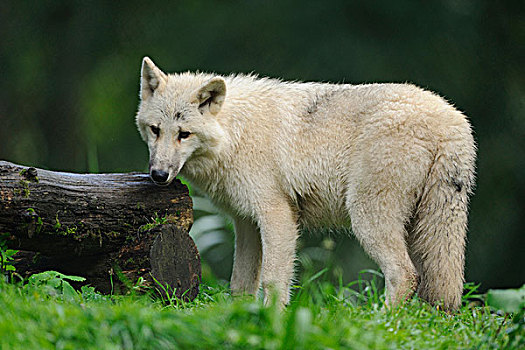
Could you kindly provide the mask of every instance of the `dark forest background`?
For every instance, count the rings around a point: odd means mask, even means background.
[[[148,155],[135,127],[134,117],[138,102],[139,72],[142,57],[147,54],[165,71],[203,70],[221,73],[246,72],[292,80],[356,83],[383,82],[410,82],[437,92],[451,101],[471,118],[479,148],[477,190],[472,200],[467,258],[467,280],[482,284],[482,288],[521,286],[525,281],[525,3],[521,1],[459,0],[425,1],[404,0],[396,1],[266,1],[258,0],[236,1],[8,1],[0,1],[0,159],[54,170],[96,172],[146,171]],[[332,252],[343,266],[346,279],[356,279],[356,271],[373,265],[365,258],[353,239],[335,235],[336,248],[321,241],[321,246]],[[320,240],[318,236],[305,235],[303,249],[313,249]],[[226,278],[231,265],[215,270],[219,277]]]

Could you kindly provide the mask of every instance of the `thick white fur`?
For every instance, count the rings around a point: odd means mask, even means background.
[[[340,85],[317,83],[291,83],[245,75],[219,76],[198,73],[164,74],[146,56],[142,66],[141,101],[136,120],[142,136],[150,148],[150,168],[169,172],[169,182],[179,173],[207,194],[214,203],[234,219],[236,234],[235,255],[231,286],[233,292],[256,294],[261,282],[266,298],[273,287],[277,292],[283,305],[289,301],[289,286],[293,277],[296,242],[301,227],[350,227],[368,254],[376,261],[384,273],[389,303],[398,303],[417,290],[420,296],[433,303],[441,302],[446,310],[459,307],[462,292],[468,197],[473,187],[476,150],[470,125],[465,116],[437,95],[409,84]],[[161,129],[158,138],[150,129],[151,124]],[[186,138],[178,138],[179,131],[192,133]]]

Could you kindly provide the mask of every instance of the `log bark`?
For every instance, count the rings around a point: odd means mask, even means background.
[[[186,187],[177,180],[167,187],[158,187],[150,181],[148,175],[137,173],[115,174],[76,174],[43,170],[0,161],[0,233],[6,237],[9,248],[22,250],[17,256],[17,272],[25,274],[52,269],[68,274],[74,274],[88,278],[87,282],[103,292],[125,288],[127,283],[134,285],[141,276],[145,285],[155,287],[157,281],[175,288],[178,296],[185,295],[186,299],[193,299],[197,294],[201,275],[200,258],[194,243],[188,233],[193,221],[191,200]]]

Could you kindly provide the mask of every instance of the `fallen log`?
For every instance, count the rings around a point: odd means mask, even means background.
[[[0,232],[6,240],[9,248],[21,250],[16,257],[17,272],[24,275],[45,270],[56,270],[63,273],[85,277],[88,283],[102,292],[110,292],[129,284],[133,285],[140,279],[147,286],[156,287],[157,282],[176,288],[176,295],[192,299],[197,295],[201,274],[200,257],[193,241],[188,233],[193,221],[191,200],[186,187],[177,180],[167,187],[158,187],[150,181],[148,175],[137,173],[115,174],[76,174],[43,170],[0,161]]]

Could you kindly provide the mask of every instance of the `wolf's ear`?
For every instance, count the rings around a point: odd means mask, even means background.
[[[207,110],[215,116],[220,110],[222,106],[225,99],[226,93],[226,83],[222,77],[214,77],[203,86],[196,91],[195,96],[195,101],[199,106],[199,110],[203,113]]]
[[[161,86],[165,85],[167,81],[167,77],[153,62],[149,57],[144,57],[142,62],[141,77],[141,95],[140,93],[141,100],[145,100],[152,96],[154,91]]]

